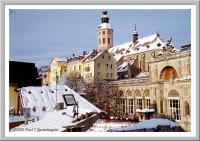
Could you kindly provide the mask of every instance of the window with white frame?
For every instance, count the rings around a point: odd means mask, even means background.
[[[113,69],[113,65],[111,63],[110,68]]]
[[[150,109],[150,99],[146,99],[146,109]]]
[[[104,59],[104,55],[102,55],[102,59]]]
[[[123,113],[127,112],[125,110],[125,99],[123,98],[121,98],[121,112]]]
[[[76,71],[76,66],[74,66],[74,71]]]
[[[103,39],[103,44],[107,43],[106,42],[106,39],[104,37]]]
[[[98,72],[97,76],[100,78],[101,78],[101,72]]]
[[[111,73],[111,78],[113,78],[113,73]]]
[[[100,67],[100,63],[98,63],[98,67]]]
[[[111,56],[108,56],[109,61],[111,58]]]
[[[72,66],[70,66],[70,71],[72,71]]]
[[[137,109],[141,109],[142,111],[142,99],[137,99]]]
[[[128,99],[129,105],[129,109],[128,109],[130,114],[133,114],[133,99]]]
[[[109,64],[106,64],[107,70],[109,68]]]
[[[171,115],[174,120],[181,120],[180,111],[180,100],[176,99],[170,99],[169,101],[170,105],[170,109]]]
[[[107,73],[106,76],[106,78],[109,78],[109,73]]]
[[[81,70],[81,65],[79,65],[79,70]]]

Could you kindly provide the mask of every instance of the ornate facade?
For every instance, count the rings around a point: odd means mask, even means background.
[[[191,104],[191,77],[190,62],[191,54],[190,50],[183,51],[179,50],[174,51],[171,44],[166,44],[162,51],[156,54],[154,58],[150,58],[146,63],[149,64],[149,76],[145,77],[140,77],[129,79],[119,80],[115,82],[111,82],[118,85],[120,90],[119,94],[119,106],[121,110],[121,117],[131,117],[138,116],[140,121],[154,117],[169,118],[174,120],[179,123],[182,128],[187,131],[191,131],[191,122],[190,118]]]

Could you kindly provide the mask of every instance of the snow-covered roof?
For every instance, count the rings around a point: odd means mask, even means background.
[[[77,122],[73,122],[76,118],[71,117],[69,116],[73,116],[73,106],[70,106],[65,109],[57,111],[51,112],[43,116],[40,116],[38,120],[39,121],[33,121],[35,122],[29,121],[27,125],[23,124],[20,125],[14,128],[24,128],[23,132],[24,131],[28,131],[28,128],[30,131],[28,132],[61,132],[65,130],[66,129],[62,127],[64,126],[68,126],[77,125],[77,124],[82,121]],[[87,112],[91,112],[91,110],[83,109],[79,108],[79,117]],[[20,130],[17,130],[11,129],[11,132],[16,132]],[[65,112],[67,114],[61,114]],[[30,130],[33,129],[35,130]]]
[[[140,112],[144,113],[151,112],[155,112],[155,110],[153,109],[141,109],[143,110],[139,109],[136,109],[136,112]]]
[[[78,94],[68,87],[69,86],[59,84],[56,86],[56,84],[53,84],[49,86],[33,87],[24,87],[20,89],[20,95],[22,103],[22,107],[29,108],[30,108],[30,117],[33,118],[39,117],[39,120],[35,122],[30,122],[26,125],[23,124],[19,126],[18,127],[26,129],[30,129],[34,128],[41,129],[57,129],[56,131],[60,132],[64,130],[63,126],[75,125],[78,123],[72,123],[75,119],[72,117],[74,113],[73,112],[73,105],[71,106],[66,106],[65,102],[64,102],[63,95],[68,94],[73,94],[75,101],[78,101],[78,107],[79,117],[83,114],[94,112],[98,113],[102,110],[100,110],[92,104]],[[56,104],[56,89],[57,87],[57,103],[64,103],[64,108],[63,110],[56,111],[54,108]],[[33,111],[33,107],[35,107],[35,111]],[[65,112],[66,114],[64,115],[61,113]],[[44,112],[43,107],[45,107],[45,111]],[[46,130],[50,132],[52,131]],[[51,92],[54,91],[54,93]]]
[[[60,58],[54,57],[55,60],[59,62],[66,62],[68,60],[65,58]]]
[[[123,61],[121,65],[118,66],[117,71],[118,72],[126,72],[128,69],[128,63],[130,66],[134,64],[134,63],[137,58],[136,56],[135,59],[130,59]]]
[[[85,62],[94,60],[99,57],[99,56],[105,52],[106,51],[102,51],[100,52],[99,52],[95,54],[91,53],[85,60]]]
[[[107,28],[108,29],[112,29],[111,25],[108,23],[103,23],[99,25],[98,29],[102,29]]]
[[[175,81],[178,81],[191,80],[191,76],[189,75],[190,76],[185,77],[187,76],[180,78],[175,78],[174,82]]]
[[[83,61],[91,55],[91,53],[89,54],[79,56],[75,56],[67,59],[68,63],[72,63],[76,62]]]
[[[100,119],[98,120],[94,123],[92,127],[91,127],[85,132],[104,132],[108,130],[111,130],[117,128],[129,126],[134,124],[136,123],[128,120],[121,120],[105,119]]]
[[[65,94],[73,94],[75,100],[79,102],[79,108],[83,109],[87,109],[92,111],[95,112],[100,112],[100,110],[92,104],[75,92],[67,86],[65,85],[59,84],[56,86],[56,84],[53,84],[49,86],[33,87],[25,87],[21,88],[20,93],[22,103],[22,107],[28,108],[32,109],[30,110],[30,116],[39,116],[44,115],[51,112],[55,111],[56,101],[56,88],[57,86],[57,103],[64,103],[64,108],[66,108],[67,107],[64,101],[63,96]],[[32,111],[33,107],[37,108],[36,109],[35,113],[33,110]],[[43,111],[43,107],[45,107],[45,111]]]
[[[147,129],[154,128],[156,129],[159,125],[162,126],[170,126],[170,128],[175,127],[179,127],[179,124],[170,120],[166,119],[162,119],[158,118],[159,119],[154,118],[152,119],[143,121],[133,125],[127,127],[121,128],[117,128],[111,131],[130,131],[142,129]]]
[[[122,56],[126,56],[128,55],[135,54],[151,50],[158,50],[165,46],[165,42],[161,37],[159,34],[154,34],[140,39],[139,39],[135,42],[129,42],[119,45],[113,47],[108,50],[115,58],[119,58]],[[115,59],[117,60],[119,59]]]
[[[149,76],[149,72],[147,71],[143,71],[141,72],[136,76],[139,77],[148,77]]]
[[[109,17],[106,15],[102,15],[102,18],[108,17],[107,18]]]

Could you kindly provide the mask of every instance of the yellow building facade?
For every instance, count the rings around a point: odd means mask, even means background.
[[[18,95],[19,95],[17,91],[15,90],[18,88],[18,84],[16,83],[10,83],[9,86],[9,108],[13,107],[13,106],[17,109],[19,105],[17,104],[19,104],[18,99],[19,101]]]
[[[117,62],[113,56],[106,50],[103,51],[94,53],[87,57],[84,62],[84,75],[83,73],[84,78],[87,78],[88,76],[93,77],[97,77],[101,79],[108,80],[116,80],[117,78]]]
[[[97,77],[101,79],[117,80],[117,72],[116,74],[117,67],[117,62],[113,56],[106,50],[98,52],[99,51],[93,50],[92,52],[86,55],[86,54],[77,57],[75,56],[72,57],[67,59],[67,76],[71,76],[74,75],[82,77],[85,79],[88,79],[88,77],[92,78]]]
[[[66,63],[67,59],[65,58],[53,58],[50,64],[51,69],[50,74],[51,78],[50,76],[50,80],[49,84],[55,83],[56,81],[56,75],[58,76],[58,80],[60,79],[62,75],[65,75],[67,69],[67,65]]]

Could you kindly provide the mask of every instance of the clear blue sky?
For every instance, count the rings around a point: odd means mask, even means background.
[[[97,29],[101,22],[102,10],[63,10],[28,10],[17,9],[15,10],[10,10],[9,17],[10,22],[9,29],[9,60],[23,61],[28,62],[34,62],[38,68],[42,66],[50,65],[50,63],[53,57],[64,58],[73,56],[71,54],[81,55],[84,50],[92,51],[92,49],[97,49]],[[139,38],[141,38],[157,33],[157,29],[161,36],[165,41],[171,37],[172,37],[172,44],[179,49],[182,45],[191,44],[191,10],[180,10],[182,9],[174,10],[173,9],[167,10],[121,10],[107,9],[109,18],[110,18],[109,22],[114,30],[114,41],[113,42],[114,46],[132,41],[132,32],[133,34],[135,23],[137,26],[137,30],[139,34]]]

